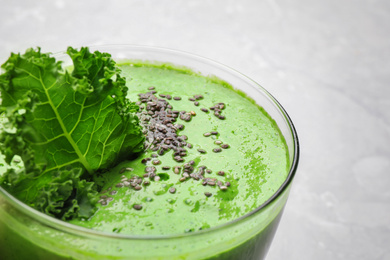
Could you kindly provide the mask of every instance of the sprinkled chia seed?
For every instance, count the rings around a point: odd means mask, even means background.
[[[154,90],[156,88],[154,86],[150,86],[149,88],[148,86],[148,90]]]
[[[213,152],[218,153],[222,151],[222,149],[220,148],[215,148],[214,147]]]
[[[194,111],[190,111],[190,113],[192,116],[196,116],[196,112]]]
[[[120,188],[124,187],[124,183],[117,183],[115,186],[119,188]]]
[[[129,187],[130,186],[130,182],[126,181],[124,181],[123,184],[125,187]]]
[[[207,152],[203,149],[197,149],[197,151],[203,154],[205,154]]]
[[[221,114],[218,118],[222,120],[226,119],[224,118],[226,117],[222,115]]]
[[[231,183],[230,185],[230,182],[226,182],[225,185],[225,186],[230,187]]]
[[[199,106],[199,102],[197,101],[195,101],[194,104],[195,106]]]
[[[207,137],[211,136],[211,133],[207,132],[208,133],[204,133],[203,136]]]
[[[106,201],[109,202],[114,200],[114,198],[110,197],[108,197]]]
[[[133,188],[136,190],[141,190],[143,188],[141,186],[137,186]]]
[[[211,134],[214,135],[218,135],[218,132],[216,131],[212,131]]]
[[[189,98],[189,101],[195,101],[195,99],[193,98]]]
[[[159,160],[154,160],[152,161],[153,165],[158,165],[162,162]]]
[[[160,175],[159,177],[158,175],[154,177],[154,181],[160,181],[161,177],[160,179]]]
[[[218,145],[222,144],[222,141],[218,140],[217,139],[214,143]]]
[[[114,190],[109,193],[110,195],[114,195],[118,193],[116,192],[118,191]]]
[[[206,169],[206,173],[210,174],[211,172],[212,174],[212,170],[208,169]]]
[[[187,179],[185,177],[181,177],[179,180],[181,182],[183,182]]]
[[[142,209],[142,205],[138,204],[134,204],[133,207],[135,210],[141,210]]]
[[[210,111],[209,110],[205,108],[201,108],[200,110],[206,113]]]
[[[217,184],[213,181],[208,181],[208,183],[206,183],[210,186],[214,186]]]
[[[180,162],[184,161],[184,159],[183,158],[179,156],[175,156],[174,159],[175,161]]]
[[[225,186],[220,186],[220,190],[226,190],[229,189]]]
[[[156,158],[159,156],[156,154],[151,154],[151,157]]]
[[[167,96],[166,94],[166,98],[169,100],[173,99],[172,98],[172,96],[168,94]],[[169,106],[168,105],[168,107],[169,107]],[[170,108],[171,108],[171,107],[170,106]]]
[[[163,166],[162,169],[165,170],[169,170],[170,168],[170,166]]]
[[[207,192],[204,193],[206,197],[210,197],[212,194],[213,193]]]
[[[226,149],[228,149],[230,147],[229,144],[223,144],[222,143],[221,148]]]
[[[175,174],[179,174],[180,172],[180,166],[178,166],[174,167],[174,170],[173,170]]]
[[[150,182],[149,181],[145,181],[144,180],[143,185],[146,186],[150,185]]]
[[[145,168],[145,172],[148,173],[155,172],[156,170],[156,168],[152,166],[149,166]]]
[[[188,162],[190,165],[194,165],[195,163],[196,162],[192,160]]]
[[[176,188],[172,187],[169,189],[169,192],[173,194],[174,193],[176,192]]]
[[[181,100],[181,97],[173,97],[174,100]]]
[[[223,171],[218,171],[218,173],[217,174],[221,176],[224,176],[225,174],[225,172]]]

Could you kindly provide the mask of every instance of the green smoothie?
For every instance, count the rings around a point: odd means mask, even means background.
[[[152,90],[156,92],[152,96],[165,101],[173,107],[169,110],[189,113],[194,112],[190,121],[180,119],[180,113],[172,125],[182,125],[184,129],[175,131],[178,137],[184,137],[187,144],[182,147],[186,154],[181,162],[175,160],[175,151],[171,148],[159,156],[160,149],[154,152],[150,146],[138,159],[121,163],[103,176],[105,184],[100,196],[104,205],[100,204],[98,212],[89,220],[73,220],[71,223],[97,230],[138,235],[177,234],[205,229],[226,223],[244,215],[261,205],[279,188],[286,178],[289,165],[286,145],[275,123],[264,111],[241,93],[236,92],[226,83],[221,80],[203,77],[185,70],[178,70],[165,65],[155,66],[144,64],[121,64],[122,73],[127,79],[129,90],[129,98],[134,101],[139,99],[139,93],[148,93]],[[220,112],[226,119],[221,119],[215,116],[212,107],[223,102],[225,107]],[[138,185],[139,191],[128,184],[133,176],[144,182]],[[152,166],[157,178],[143,177]],[[149,101],[139,104],[143,108],[140,117],[146,114]],[[188,177],[184,180],[185,176],[190,175],[201,176],[199,179]],[[149,127],[149,119],[146,117],[145,126]],[[162,143],[170,140],[163,137]],[[204,184],[206,178],[211,185]],[[137,210],[136,205],[143,208]],[[186,172],[186,166],[191,170]]]
[[[216,77],[203,76],[189,69],[171,64],[139,61],[126,61],[118,64],[126,81],[129,99],[139,105],[138,117],[145,137],[144,150],[136,156],[131,156],[93,179],[97,187],[97,211],[90,217],[67,220],[70,229],[76,226],[76,232],[56,230],[23,216],[23,210],[14,207],[0,197],[0,250],[6,259],[24,259],[28,257],[36,259],[256,259],[264,255],[274,233],[287,197],[288,189],[277,199],[257,213],[260,217],[253,215],[236,224],[227,224],[250,213],[271,198],[286,180],[291,164],[287,145],[275,121],[246,94],[236,90],[228,83]],[[17,158],[8,166],[0,153],[0,176],[10,167],[17,169],[24,166]],[[0,119],[0,130],[5,119]],[[138,238],[127,242],[128,237]]]

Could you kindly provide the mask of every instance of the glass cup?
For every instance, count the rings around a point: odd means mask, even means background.
[[[92,50],[98,50],[102,52],[109,52],[116,61],[126,59],[165,62],[187,67],[206,76],[213,75],[226,81],[235,88],[243,92],[264,108],[277,124],[287,143],[290,162],[290,169],[287,178],[277,191],[264,203],[249,213],[235,220],[213,228],[184,234],[155,236],[126,235],[100,232],[73,225],[48,216],[25,205],[13,197],[0,187],[0,258],[5,260],[32,259],[36,260],[75,259],[85,260],[112,259],[232,259],[264,259],[276,230],[289,194],[290,187],[298,165],[299,149],[297,134],[292,122],[283,107],[263,88],[255,82],[234,70],[209,59],[178,51],[153,47],[121,45],[89,47]],[[63,61],[65,65],[70,64],[70,58],[61,53],[54,56]]]

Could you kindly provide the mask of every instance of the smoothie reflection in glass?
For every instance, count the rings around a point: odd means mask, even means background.
[[[167,49],[138,46],[119,45],[115,46],[102,46],[90,49],[111,54],[126,81],[127,97],[138,106],[136,114],[143,138],[142,150],[115,163],[93,178],[96,191],[94,199],[96,208],[91,216],[59,219],[45,214],[24,204],[5,186],[0,187],[0,245],[1,259],[259,259],[265,258],[283,211],[297,166],[299,154],[297,134],[288,115],[278,102],[265,90],[256,83],[239,73],[216,62],[197,56]],[[24,169],[24,163],[17,155],[8,165],[4,155],[0,155],[0,176],[10,167],[16,172]],[[71,72],[73,67],[71,59],[65,54],[57,54],[55,59],[64,61],[62,66]],[[7,120],[3,114],[0,119],[0,131],[6,131]]]

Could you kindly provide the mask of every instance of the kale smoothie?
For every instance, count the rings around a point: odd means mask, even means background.
[[[34,220],[23,208],[19,208],[0,196],[0,250],[6,259],[24,259],[28,256],[37,259],[258,259],[264,256],[274,233],[288,195],[289,186],[285,188],[277,199],[273,198],[288,177],[291,166],[289,150],[284,137],[276,123],[267,112],[245,93],[238,90],[224,80],[214,76],[205,76],[188,68],[168,63],[136,60],[120,61],[117,65],[106,55],[96,61],[83,62],[91,53],[85,49],[78,52],[72,49],[70,53],[74,64],[62,79],[53,79],[33,70],[25,74],[37,80],[29,85],[44,90],[28,96],[30,104],[18,109],[16,118],[27,116],[27,122],[23,129],[37,128],[39,134],[21,134],[25,141],[19,144],[35,152],[35,156],[23,154],[20,148],[14,150],[13,157],[5,148],[19,131],[10,129],[12,101],[2,93],[4,111],[0,122],[3,144],[0,156],[2,188],[26,204],[48,215],[47,223]],[[76,94],[50,92],[52,86],[59,82],[66,87],[69,81]],[[37,113],[52,106],[54,112],[41,120]],[[23,85],[26,78],[14,76],[13,85]],[[62,223],[66,222],[66,230],[51,228]],[[62,118],[58,127],[51,121],[55,117]],[[35,159],[37,155],[44,155],[54,162],[39,158]],[[57,130],[46,131],[42,123]],[[35,165],[29,165],[28,158],[32,158]],[[23,172],[23,177],[17,176],[18,172]],[[51,223],[52,217],[60,219]],[[40,99],[41,103],[30,101]],[[259,209],[267,201],[267,206]],[[57,145],[56,139],[62,139]],[[88,78],[89,85],[84,85]],[[97,96],[90,95],[95,91]]]

